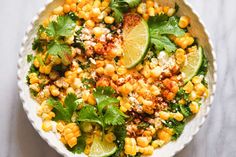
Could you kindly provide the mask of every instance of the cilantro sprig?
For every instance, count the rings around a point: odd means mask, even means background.
[[[55,116],[54,120],[58,121],[56,120],[63,120],[69,122],[71,122],[71,118],[74,113],[76,110],[79,103],[79,102],[75,94],[71,94],[71,93],[67,95],[64,101],[64,106],[62,105],[60,101],[54,98],[49,98],[47,101],[50,105],[54,107],[55,111],[56,118]]]
[[[149,29],[150,29],[151,43],[157,51],[165,50],[168,52],[172,52],[176,50],[176,48],[175,44],[171,42],[171,41],[168,37],[168,35],[174,35],[178,37],[183,36],[185,32],[184,31],[183,29],[179,28],[178,23],[178,21],[176,17],[170,17],[170,18],[166,15],[161,14],[150,18],[148,21]]]
[[[125,118],[127,118],[127,116],[119,110],[119,108],[113,104],[117,104],[119,101],[119,100],[111,96],[116,93],[115,92],[111,87],[99,87],[95,89],[93,93],[97,103],[96,107],[89,105],[84,106],[78,113],[78,117],[77,120],[79,121],[94,122],[100,124],[104,129],[106,126],[113,125],[120,125],[125,123]]]

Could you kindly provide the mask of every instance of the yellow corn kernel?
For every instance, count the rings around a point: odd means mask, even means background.
[[[117,81],[119,78],[117,74],[113,74],[112,76],[112,80],[115,81]]]
[[[189,100],[193,101],[198,98],[198,97],[195,91],[192,91],[189,96]]]
[[[86,26],[90,28],[93,28],[95,25],[94,21],[90,20],[87,20],[85,23]]]
[[[36,68],[39,68],[40,64],[37,58],[35,58],[33,63]]]
[[[197,84],[194,86],[194,88],[195,90],[197,95],[200,96],[202,96],[206,90],[206,87],[201,83]]]
[[[97,52],[101,51],[103,48],[103,44],[102,43],[98,43],[94,46],[94,50]]]
[[[65,3],[68,4],[72,4],[73,2],[73,0],[65,0]]]
[[[120,110],[123,112],[127,112],[127,108],[123,106],[120,106]]]
[[[174,14],[176,10],[174,8],[170,8],[167,13],[168,16],[173,16],[173,14]]]
[[[58,7],[53,10],[53,14],[56,15],[62,15],[63,13],[63,8],[64,7],[60,6]]]
[[[71,93],[75,93],[74,89],[71,87],[70,87],[66,89],[66,93],[68,94]]]
[[[30,84],[39,83],[39,79],[36,73],[31,73],[30,72],[29,77]]]
[[[163,130],[159,130],[157,136],[158,134],[158,138],[161,140],[166,142],[166,143],[170,141],[171,139],[171,135],[165,131]]]
[[[100,7],[101,5],[101,1],[99,0],[95,0],[93,4],[93,7]]]
[[[156,7],[155,9],[155,13],[158,14],[164,13],[163,12],[163,7]]]
[[[113,23],[115,19],[114,18],[110,16],[106,16],[104,19],[105,23],[110,24],[112,24]]]
[[[113,143],[114,140],[116,140],[116,136],[111,132],[109,132],[104,136],[106,137],[104,137],[107,142],[112,143]]]
[[[200,108],[198,103],[196,102],[191,102],[189,106],[189,107],[191,111],[191,112],[195,114],[199,112]]]
[[[183,105],[187,102],[183,99],[180,99],[178,102],[179,104]]]
[[[136,139],[138,147],[139,146],[144,147],[148,146],[149,142],[150,142],[147,137],[137,137]]]
[[[51,121],[44,121],[42,125],[42,129],[46,132],[48,132],[52,130],[52,126]]]
[[[181,16],[179,22],[179,24],[178,24],[180,28],[185,28],[189,25],[190,21],[190,18],[186,16]]]
[[[86,102],[87,101],[90,94],[89,92],[83,92],[82,95],[83,102],[84,100]]]
[[[89,155],[91,147],[90,145],[86,145],[85,150],[84,148],[84,153],[87,155]]]
[[[183,90],[187,93],[191,93],[193,89],[194,86],[193,85],[191,81],[189,81],[183,88]]]
[[[150,89],[151,93],[156,96],[160,94],[160,90],[157,86],[153,85],[150,87]]]
[[[201,83],[202,79],[200,76],[195,76],[192,78],[192,82],[195,84],[197,84]]]
[[[104,74],[110,76],[112,76],[113,75],[115,71],[115,67],[111,64],[107,64],[104,69]]]
[[[143,153],[141,154],[146,155],[152,155],[154,150],[153,146],[152,146],[148,145],[150,146],[144,147]]]
[[[128,110],[131,108],[131,104],[128,102],[127,102],[122,105]]]
[[[97,73],[101,75],[104,73],[104,68],[102,67],[100,67],[95,70],[96,72]]]
[[[50,91],[53,96],[59,96],[60,92],[58,88],[54,85],[51,85],[50,87]]]
[[[136,70],[139,71],[143,69],[143,65],[142,64],[138,64],[136,67]]]
[[[51,72],[52,66],[50,65],[41,65],[39,69],[40,73],[49,74]]]
[[[56,128],[59,132],[63,132],[65,124],[63,123],[65,122],[59,121],[58,120],[56,127]]]
[[[98,27],[94,27],[93,30],[93,35],[94,33],[95,37],[99,37],[104,33],[102,29],[103,28]]]
[[[145,13],[143,14],[142,15],[143,18],[146,22],[149,18],[149,14]]]
[[[40,90],[39,84],[38,83],[34,83],[34,84],[29,85],[30,89],[31,89],[36,92],[39,92]]]
[[[147,0],[146,2],[146,6],[147,8],[152,7],[154,7],[154,1],[152,0]]]
[[[71,9],[69,4],[65,4],[64,3],[63,8],[64,13],[66,13],[70,12]]]
[[[146,4],[147,3],[140,3],[138,7],[137,8],[137,12],[140,14],[144,14],[146,11],[146,7],[147,9]]]
[[[153,7],[149,7],[147,10],[148,15],[151,16],[155,16],[155,9]]]
[[[117,70],[117,74],[119,75],[123,75],[127,73],[127,69],[123,66],[120,66]]]
[[[162,71],[162,68],[158,66],[155,67],[155,68],[151,70],[151,76],[155,78],[157,78],[161,75]]]
[[[128,81],[126,84],[122,85],[119,89],[119,90],[123,95],[127,95],[131,92],[133,91],[133,87]]]
[[[91,13],[90,11],[90,16],[93,17],[98,17],[101,13],[100,9],[98,8],[92,8]]]
[[[166,6],[164,8],[163,6],[163,11],[166,15],[167,14],[170,8],[171,7]]]
[[[90,94],[88,97],[88,100],[87,100],[89,104],[94,105],[96,104],[96,101],[93,95],[94,94]]]
[[[180,113],[178,112],[174,114],[173,118],[177,120],[178,121],[182,121],[184,118],[184,116]]]
[[[77,143],[77,137],[79,137],[81,135],[79,127],[75,124],[77,123],[70,123],[66,125],[64,129],[62,134],[64,137],[66,142],[70,147],[70,148],[74,147]]]
[[[165,142],[161,140],[155,140],[152,142],[152,146],[155,148],[161,147]]]
[[[177,64],[181,64],[185,62],[186,57],[185,54],[185,50],[182,49],[182,48],[178,48],[180,49],[177,49],[175,54],[176,62]]]
[[[70,5],[70,9],[72,12],[76,12],[77,8],[77,5],[74,3]]]
[[[136,142],[134,138],[125,138],[125,145],[124,150],[125,148],[125,154],[130,155],[134,155],[132,156],[136,155],[137,151],[137,149]]]
[[[160,118],[164,120],[168,120],[170,118],[170,114],[167,112],[162,111],[160,112],[159,113]]]
[[[101,5],[103,8],[107,8],[109,6],[109,2],[105,1],[104,0],[101,4]]]

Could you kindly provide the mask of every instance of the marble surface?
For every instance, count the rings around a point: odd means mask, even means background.
[[[234,69],[236,65],[236,42],[235,38],[236,34],[236,0],[188,0],[192,5],[194,9],[198,11],[207,28],[209,31],[214,44],[217,55],[218,65],[218,81],[217,92],[213,106],[207,121],[189,145],[188,145],[180,152],[175,157],[236,157],[236,116],[235,112],[236,102],[236,70]],[[0,136],[1,145],[0,150],[0,157],[61,157],[57,153],[44,142],[33,128],[27,118],[23,110],[18,94],[16,80],[16,67],[19,48],[25,31],[32,18],[41,6],[42,7],[46,0],[1,0],[0,19],[0,48],[1,53],[0,62],[0,120],[1,127]]]

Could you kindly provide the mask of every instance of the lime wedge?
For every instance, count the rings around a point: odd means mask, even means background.
[[[92,145],[91,148],[90,152],[89,157],[106,157],[111,155],[114,154],[117,149],[117,148],[116,144],[107,142],[106,140],[101,140],[101,138],[97,137],[95,137]]]
[[[186,60],[184,65],[181,69],[182,75],[183,73],[183,78],[184,82],[187,82],[192,79],[192,77],[196,75],[202,63],[203,54],[203,50],[202,47],[199,47],[197,51],[189,53],[190,54],[187,54]]]
[[[133,13],[129,13],[124,16],[123,35],[123,47],[124,53],[123,60],[126,67],[127,68],[132,68],[142,61],[146,54],[148,49],[150,37],[149,36],[149,29],[147,24],[141,16],[137,14]]]

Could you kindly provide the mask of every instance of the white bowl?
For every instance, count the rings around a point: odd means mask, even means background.
[[[186,15],[191,17],[191,26],[189,29],[192,34],[199,39],[199,43],[203,46],[206,55],[209,61],[209,71],[207,75],[207,79],[209,80],[209,97],[202,106],[200,111],[186,126],[182,134],[177,141],[171,142],[159,149],[155,150],[153,156],[168,157],[174,156],[177,152],[184,148],[185,145],[191,141],[193,137],[199,130],[201,126],[204,122],[209,112],[211,103],[212,103],[215,92],[216,84],[216,64],[215,53],[212,47],[212,43],[208,36],[207,32],[198,16],[192,9],[188,3],[182,0],[158,0],[160,4],[167,4],[173,7],[177,3],[180,7],[178,13],[180,15]],[[29,89],[26,83],[26,77],[29,69],[29,65],[26,60],[27,54],[33,53],[31,46],[33,40],[36,35],[38,26],[43,19],[49,15],[50,11],[54,8],[59,4],[62,4],[63,0],[50,0],[39,12],[35,17],[29,27],[27,31],[23,40],[21,49],[19,54],[18,67],[18,84],[20,97],[25,111],[30,121],[41,137],[53,148],[59,153],[64,156],[77,157],[83,157],[86,155],[80,154],[74,154],[67,150],[65,146],[59,141],[55,134],[51,133],[46,133],[41,129],[42,123],[41,119],[36,114],[37,109],[38,105],[30,96]]]

